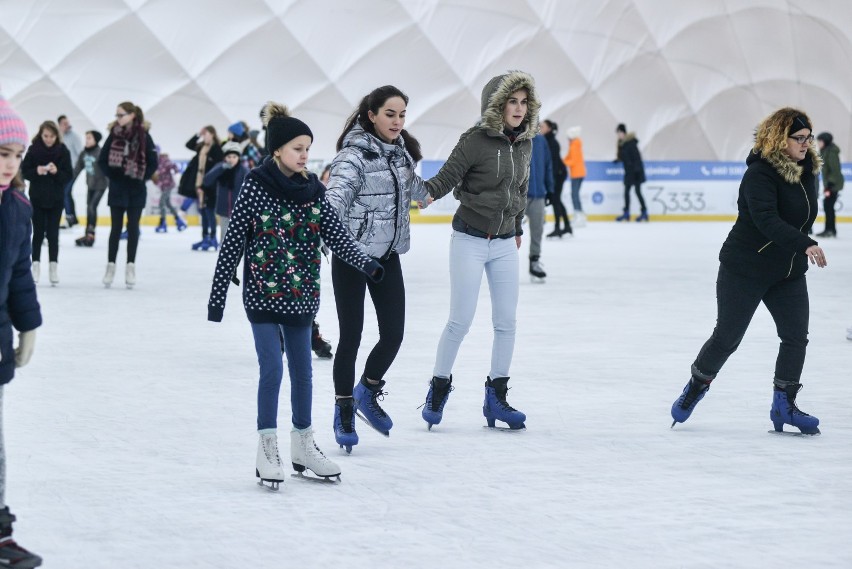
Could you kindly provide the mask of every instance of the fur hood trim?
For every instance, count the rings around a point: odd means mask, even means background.
[[[521,89],[526,89],[528,93],[528,106],[527,115],[521,125],[522,132],[517,136],[516,141],[531,140],[539,131],[539,112],[541,103],[536,91],[533,77],[525,72],[515,70],[492,78],[483,89],[481,97],[481,113],[480,125],[488,130],[502,133],[504,128],[503,117],[503,109],[511,94]]]
[[[822,161],[813,143],[812,143],[803,162],[810,160],[810,168],[805,168],[802,164],[794,162],[782,151],[777,151],[760,156],[770,164],[787,183],[794,184],[799,184],[804,171],[807,170],[813,173],[818,173],[822,165]],[[756,150],[752,150],[752,153],[759,154]]]

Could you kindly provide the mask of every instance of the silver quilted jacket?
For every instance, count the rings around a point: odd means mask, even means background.
[[[401,136],[394,144],[385,143],[356,124],[345,137],[343,147],[332,161],[326,196],[355,240],[359,243],[366,254],[377,259],[386,258],[393,252],[403,254],[410,249],[410,219],[409,210],[411,201],[425,201],[428,195],[423,181],[415,172],[415,162],[405,148]]]

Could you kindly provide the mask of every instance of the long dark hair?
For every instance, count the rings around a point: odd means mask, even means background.
[[[392,97],[401,97],[407,106],[409,100],[408,96],[392,85],[387,85],[375,89],[363,98],[358,107],[347,120],[345,127],[337,142],[336,150],[340,151],[343,147],[345,137],[357,123],[366,131],[378,138],[373,123],[369,120],[368,111],[378,114],[380,108]],[[402,129],[401,134],[406,149],[416,163],[423,159],[420,144],[406,129]]]

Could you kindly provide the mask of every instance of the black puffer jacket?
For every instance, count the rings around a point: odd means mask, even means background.
[[[738,218],[722,247],[719,258],[724,266],[737,274],[775,281],[800,276],[807,271],[806,249],[818,243],[807,236],[818,212],[815,172],[819,172],[820,160],[814,149],[809,149],[807,158],[796,164],[780,152],[766,157],[752,151],[746,160],[748,168],[740,185],[738,203]]]

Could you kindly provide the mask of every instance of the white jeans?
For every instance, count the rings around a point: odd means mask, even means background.
[[[516,311],[519,295],[519,276],[518,253],[515,239],[489,239],[471,236],[454,230],[450,246],[450,311],[449,318],[439,342],[433,376],[449,378],[462,341],[470,328],[476,310],[483,270],[487,274],[492,308],[492,321],[494,332],[491,361],[490,377],[508,377],[514,346],[516,326]]]

